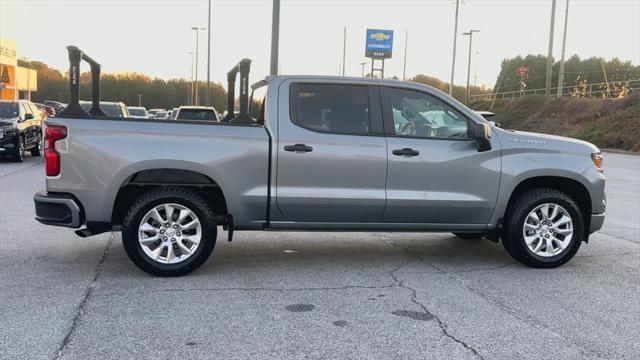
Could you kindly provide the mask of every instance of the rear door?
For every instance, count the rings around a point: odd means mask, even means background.
[[[500,176],[500,149],[496,140],[492,145],[494,149],[479,153],[469,131],[471,119],[466,116],[463,111],[436,94],[424,91],[386,87],[381,88],[385,131],[387,135],[388,151],[387,205],[383,218],[384,222],[444,224],[486,224],[492,214],[497,198]]]
[[[306,82],[289,80],[280,85],[279,96],[277,154],[276,199],[278,207],[287,220],[298,222],[372,222],[379,221],[384,210],[386,200],[385,189],[387,158],[386,142],[383,133],[378,88],[366,82],[358,84],[334,82]]]

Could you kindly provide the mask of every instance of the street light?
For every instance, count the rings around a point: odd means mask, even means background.
[[[206,99],[206,107],[211,105],[210,101],[211,97],[210,93],[211,91],[210,76],[211,54],[211,0],[208,0],[208,25],[207,30],[208,34],[207,47],[207,76]]]
[[[459,0],[455,0],[455,4],[456,8],[455,13],[455,21],[454,32],[453,47],[452,66],[450,83],[449,88],[449,95],[453,97],[453,87],[455,67],[456,47],[457,38],[458,24],[459,2]]]
[[[476,32],[480,32],[480,30],[478,30],[472,29],[467,32],[462,34],[462,35],[467,36],[469,36],[469,47],[468,64],[467,81],[466,86],[466,90],[465,103],[466,105],[469,101],[470,91],[470,73],[471,61],[472,41],[473,33]]]
[[[366,64],[366,62],[363,62],[358,65],[361,65],[362,69],[362,76],[364,79],[365,75],[365,68],[364,68]]]
[[[188,99],[189,105],[193,105],[194,81],[194,65],[193,67],[194,59],[194,52],[190,51],[187,53],[191,55],[190,70],[190,90]]]
[[[199,95],[198,94],[198,52],[199,34],[199,30],[206,30],[205,28],[193,27],[190,29],[196,32],[195,54],[195,90],[194,101],[194,105],[198,106],[198,99]]]

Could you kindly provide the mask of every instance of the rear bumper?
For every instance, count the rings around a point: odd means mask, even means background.
[[[591,219],[590,224],[589,233],[592,233],[601,229],[603,225],[605,217],[605,213],[602,213],[598,214],[591,214]]]
[[[71,194],[57,193],[48,193],[45,191],[40,191],[34,195],[35,211],[35,219],[41,223],[48,225],[60,226],[74,228],[79,228],[83,222],[83,212],[80,203]]]

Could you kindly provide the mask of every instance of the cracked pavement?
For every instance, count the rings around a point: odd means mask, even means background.
[[[605,154],[608,206],[605,228],[583,245],[575,258],[560,269],[531,269],[514,262],[499,245],[485,240],[461,240],[449,234],[392,233],[359,233],[237,232],[232,243],[226,242],[226,233],[220,232],[213,257],[200,269],[186,278],[154,278],[136,269],[124,254],[118,233],[79,239],[70,229],[41,226],[33,218],[32,194],[44,186],[42,160],[29,157],[24,164],[0,162],[0,301],[3,317],[0,329],[0,359],[172,358],[257,359],[442,359],[524,359],[551,358],[574,359],[636,359],[640,357],[640,217],[640,156]]]

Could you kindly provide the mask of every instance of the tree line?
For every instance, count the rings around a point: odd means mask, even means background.
[[[574,55],[565,61],[563,87],[583,87],[592,84],[609,83],[611,87],[623,86],[626,81],[640,79],[640,65],[635,66],[629,61],[625,61],[615,58],[608,61],[600,57],[593,57],[582,59],[578,55]],[[521,78],[517,73],[517,67],[528,67],[528,75],[524,80],[527,89],[545,89],[547,56],[541,55],[529,55],[502,60],[501,69],[493,88],[494,92],[520,91]],[[557,87],[560,67],[560,61],[553,63],[552,74],[552,87]]]
[[[185,79],[173,79],[167,80],[152,78],[146,74],[132,73],[102,74],[101,81],[101,99],[105,101],[121,101],[130,106],[137,106],[140,94],[141,104],[147,108],[165,108],[169,109],[190,103],[192,83]],[[608,82],[614,84],[636,79],[640,79],[640,66],[635,66],[629,61],[623,61],[617,58],[607,61],[598,57],[583,59],[575,55],[565,61],[565,86],[585,86],[592,84]],[[545,88],[546,56],[540,55],[528,55],[503,60],[500,71],[493,89],[482,86],[470,86],[470,95],[492,92],[519,91],[521,79],[516,72],[517,67],[529,67],[529,74],[525,80],[527,89]],[[63,73],[40,61],[29,61],[19,60],[17,65],[38,70],[38,91],[31,94],[34,102],[52,100],[66,103],[69,99],[69,89],[68,72]],[[221,112],[226,110],[227,93],[221,83],[211,83],[211,104]],[[432,76],[419,74],[409,80],[429,85],[448,93],[450,84]],[[81,99],[90,100],[91,89],[90,72],[81,73],[80,85]],[[453,86],[453,96],[459,100],[465,99],[466,86]],[[206,103],[206,84],[201,82],[198,88],[200,103]],[[559,67],[559,61],[553,65],[552,85],[557,86]],[[250,106],[254,111],[256,116],[259,110],[259,106]]]

